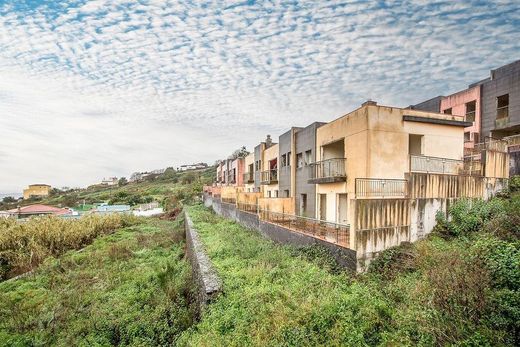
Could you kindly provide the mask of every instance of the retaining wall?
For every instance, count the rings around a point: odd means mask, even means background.
[[[332,243],[327,242],[314,237],[290,230],[279,225],[259,220],[258,214],[243,211],[236,209],[235,205],[221,202],[217,199],[211,199],[212,198],[204,194],[204,199],[205,205],[209,207],[209,201],[211,200],[211,206],[216,214],[235,221],[245,227],[258,232],[263,236],[277,243],[284,245],[289,245],[297,247],[304,247],[314,245],[319,245],[329,250],[331,254],[340,265],[352,271],[356,271],[356,253],[354,250],[338,246]]]
[[[197,287],[197,302],[199,313],[204,309],[206,305],[212,301],[222,290],[222,283],[205,250],[202,242],[188,214],[184,212],[185,223],[186,245],[186,254],[192,266],[192,277],[194,282]]]

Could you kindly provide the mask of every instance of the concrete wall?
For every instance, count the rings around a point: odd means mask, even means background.
[[[504,131],[504,129],[496,129],[495,125],[496,115],[496,97],[509,93],[509,127],[520,125],[520,60],[513,63],[491,71],[492,78],[482,83],[482,136],[491,136],[499,138],[503,136],[512,135],[519,132],[517,128],[516,131]]]
[[[213,300],[222,292],[222,282],[212,264],[210,259],[206,253],[204,246],[188,214],[185,212],[184,216],[185,220],[186,248],[186,255],[190,262],[192,267],[192,278],[198,290],[197,301],[199,313]]]
[[[410,108],[416,110],[420,110],[430,112],[440,112],[440,107],[443,96],[438,96],[433,98],[414,105],[411,105]]]
[[[208,195],[204,195],[204,200],[205,206],[210,206],[219,215],[237,222],[243,226],[258,232],[266,238],[283,245],[290,245],[296,247],[302,247],[314,245],[318,245],[324,247],[329,250],[331,254],[339,264],[352,271],[356,271],[356,253],[354,250],[338,246],[334,244],[300,233],[287,229],[281,226],[260,220],[257,214],[236,210],[234,205],[222,203],[217,199],[211,199]]]

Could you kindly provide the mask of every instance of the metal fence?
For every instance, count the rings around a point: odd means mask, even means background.
[[[361,178],[355,178],[355,191],[356,197],[405,197],[407,194],[407,181],[403,179],[383,179]]]
[[[459,174],[463,169],[463,161],[445,158],[411,155],[410,158],[410,171],[413,172],[439,173],[446,174]]]
[[[317,220],[312,218],[262,210],[260,213],[260,218],[265,221],[282,226],[288,229],[321,239],[328,242],[344,247],[349,247],[349,226],[340,224]]]
[[[312,172],[312,178],[316,179],[317,178],[330,178],[335,177],[342,178],[346,178],[346,169],[345,171],[346,158],[332,158],[334,159],[329,159],[316,162],[311,164],[313,169]]]

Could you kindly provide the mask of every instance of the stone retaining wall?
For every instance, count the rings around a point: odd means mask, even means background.
[[[220,293],[222,292],[222,282],[212,264],[204,248],[204,246],[187,212],[184,213],[185,223],[186,245],[186,254],[192,266],[192,276],[198,291],[197,300],[199,314],[205,307],[209,303]]]

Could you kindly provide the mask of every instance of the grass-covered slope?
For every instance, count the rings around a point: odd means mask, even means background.
[[[180,333],[192,324],[193,313],[190,306],[191,290],[189,265],[183,258],[182,226],[177,222],[150,220],[144,223],[124,228],[110,235],[99,238],[81,252],[71,251],[59,258],[49,258],[29,277],[0,283],[0,345],[17,346],[92,346],[125,345],[143,346],[170,345],[175,342]]]
[[[224,283],[224,293],[203,316],[201,322],[184,333],[180,341],[182,345],[201,346],[281,346],[420,345],[512,345],[518,342],[520,314],[519,278],[520,274],[520,250],[518,239],[519,198],[515,197],[472,204],[463,201],[452,208],[453,221],[448,222],[440,218],[440,225],[434,236],[413,245],[407,245],[387,251],[373,264],[369,273],[361,276],[351,276],[335,271],[326,257],[314,255],[320,250],[310,249],[303,252],[277,246],[233,222],[220,218],[201,206],[191,207],[189,212]]]

